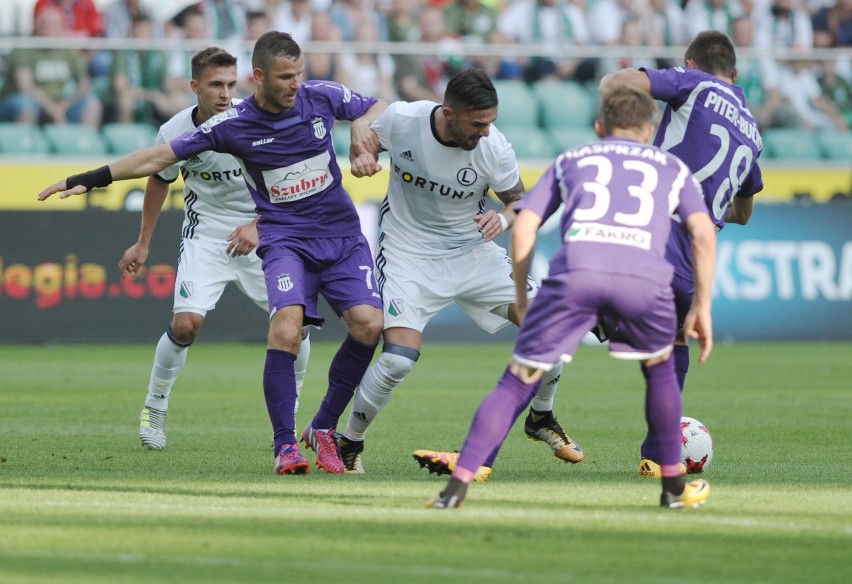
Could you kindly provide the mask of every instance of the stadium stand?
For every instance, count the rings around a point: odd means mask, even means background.
[[[46,154],[49,150],[49,145],[40,127],[34,124],[20,123],[0,123],[0,152],[7,154]]]
[[[101,131],[109,152],[118,155],[124,155],[138,149],[154,145],[157,131],[153,126],[143,123],[109,123],[103,125]]]
[[[526,127],[518,126],[508,126],[501,129],[507,139],[512,145],[518,158],[522,159],[537,160],[549,160],[557,154],[556,149],[547,132],[540,128],[533,126]]]
[[[848,131],[822,131],[817,136],[817,141],[824,155],[828,160],[833,161],[850,163],[852,160],[852,134]]]
[[[541,126],[547,129],[574,127],[590,127],[596,115],[597,99],[595,95],[582,84],[570,81],[561,81],[559,82],[538,82],[533,87],[533,92],[540,105],[541,117]]]
[[[589,127],[582,127],[570,128],[566,127],[549,129],[548,133],[557,150],[561,152],[578,145],[591,142],[595,142],[599,139],[590,124]]]
[[[494,80],[494,85],[498,95],[499,103],[499,115],[496,125],[502,131],[511,127],[518,127],[529,128],[538,126],[539,111],[538,102],[534,94],[527,84],[516,80]]]
[[[91,127],[80,124],[47,124],[42,127],[52,153],[63,155],[90,156],[107,154],[106,144],[100,133]]]
[[[765,153],[770,159],[803,162],[817,162],[823,159],[822,151],[818,144],[814,133],[792,128],[767,128],[761,132]]]

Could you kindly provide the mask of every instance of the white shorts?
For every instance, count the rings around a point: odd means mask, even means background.
[[[511,262],[505,249],[493,242],[485,242],[468,252],[448,258],[434,258],[406,257],[382,247],[377,261],[378,279],[382,291],[384,306],[384,328],[403,327],[422,332],[428,322],[441,310],[454,302],[485,332],[494,333],[510,323],[497,309],[515,302],[515,292]],[[528,282],[529,297],[535,296],[539,287],[531,278]]]
[[[229,282],[234,282],[243,293],[263,310],[267,311],[267,293],[260,260],[254,252],[246,256],[230,257],[226,252],[228,244],[194,239],[182,239],[175,284],[173,313],[190,312],[205,316],[208,311],[213,310]]]

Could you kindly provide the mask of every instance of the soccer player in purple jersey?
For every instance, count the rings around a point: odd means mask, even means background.
[[[171,323],[157,343],[144,406],[139,419],[139,438],[145,447],[158,450],[166,447],[166,419],[171,391],[186,362],[188,350],[197,337],[209,311],[213,310],[228,284],[232,282],[262,310],[267,311],[267,293],[260,259],[254,252],[258,241],[254,204],[247,192],[240,165],[231,155],[212,152],[201,153],[190,161],[184,161],[148,178],[144,194],[141,226],[138,241],[126,250],[118,265],[123,277],[139,274],[147,261],[150,242],[171,183],[182,173],[184,180],[184,214]],[[209,47],[192,56],[190,88],[197,97],[197,104],[184,109],[159,128],[156,143],[161,144],[187,133],[217,114],[230,109],[237,84],[236,57],[217,47]],[[310,337],[306,329],[295,366],[297,391],[302,387],[310,351]]]
[[[666,69],[624,69],[606,76],[600,82],[601,91],[616,85],[626,84],[649,93],[652,97],[667,103],[653,144],[683,160],[701,184],[707,209],[718,231],[727,223],[746,224],[752,214],[753,196],[763,189],[762,175],[757,160],[762,150],[762,140],[756,123],[746,104],[742,89],[734,84],[737,77],[735,48],[729,38],[719,31],[704,31],[695,37],[685,51],[685,66]],[[672,231],[666,250],[666,257],[674,267],[673,286],[677,308],[678,326],[682,328],[695,289],[688,236],[682,225],[673,217]],[[642,444],[639,475],[648,478],[660,477],[656,442],[650,433]],[[679,387],[683,389],[689,365],[689,349],[686,338],[681,329],[675,341],[674,358]]]
[[[511,241],[517,306],[524,318],[509,364],[495,389],[482,402],[476,414],[448,486],[426,506],[437,508],[458,507],[463,501],[473,474],[492,449],[503,441],[519,409],[529,403],[543,375],[559,361],[570,362],[585,333],[605,314],[618,324],[608,347],[613,358],[639,360],[646,383],[645,413],[648,426],[654,428],[662,469],[662,507],[698,506],[709,496],[709,485],[703,478],[686,483],[679,471],[681,398],[670,354],[676,329],[675,307],[671,285],[672,267],[664,257],[673,212],[679,217],[691,237],[696,291],[684,324],[686,334],[699,339],[702,363],[712,351],[711,284],[715,261],[715,235],[698,184],[686,166],[674,156],[647,144],[653,133],[652,117],[656,106],[647,93],[621,85],[604,93],[596,131],[604,141],[576,147],[561,154],[519,204]],[[538,227],[563,205],[560,227],[563,243],[551,259],[550,270],[537,297],[528,305],[523,283],[528,275]]]
[[[263,387],[274,436],[276,474],[305,474],[310,466],[300,452],[295,433],[296,386],[294,364],[301,340],[303,324],[318,326],[323,322],[317,307],[319,293],[347,324],[348,334],[329,367],[329,387],[318,413],[302,433],[302,440],[317,453],[317,466],[332,474],[344,472],[333,435],[338,421],[371,361],[383,325],[381,297],[373,275],[373,259],[353,203],[341,182],[341,174],[333,150],[330,130],[336,118],[352,121],[351,168],[363,174],[376,173],[378,144],[369,126],[387,106],[386,102],[356,94],[338,83],[327,81],[302,82],[305,66],[301,49],[289,34],[273,31],[262,35],[255,44],[252,57],[256,94],[205,122],[192,132],[170,142],[131,153],[109,165],[59,181],[38,194],[39,201],[59,192],[61,199],[121,180],[152,175],[177,162],[209,150],[230,154],[242,161],[247,186],[259,215],[257,254],[262,258],[269,302],[270,320]]]

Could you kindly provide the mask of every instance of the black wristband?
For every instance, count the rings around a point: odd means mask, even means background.
[[[105,165],[97,169],[74,175],[69,176],[66,180],[66,189],[71,189],[76,186],[81,185],[85,186],[87,192],[96,187],[105,187],[112,183],[112,175],[109,166]]]

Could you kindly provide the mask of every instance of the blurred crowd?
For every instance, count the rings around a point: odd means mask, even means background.
[[[0,52],[0,122],[79,123],[95,127],[111,122],[142,122],[157,125],[195,101],[188,86],[190,54],[182,40],[205,42],[227,48],[238,57],[239,93],[243,98],[253,92],[250,58],[251,43],[267,30],[287,31],[301,44],[312,41],[377,43],[382,42],[430,43],[433,50],[427,54],[382,54],[345,51],[306,53],[306,78],[336,80],[359,92],[389,100],[441,99],[445,82],[459,67],[474,66],[485,69],[494,79],[509,79],[529,84],[561,80],[593,85],[605,74],[623,67],[662,67],[680,63],[681,50],[660,50],[665,57],[641,58],[637,48],[681,49],[700,30],[715,29],[727,33],[741,50],[738,84],[742,85],[751,108],[761,126],[848,130],[852,121],[852,66],[848,51],[838,52],[846,58],[804,58],[814,49],[852,48],[852,0],[491,0],[5,0],[0,16],[0,36],[105,37],[148,40],[147,49],[10,48]],[[482,49],[485,45],[553,47],[545,56],[504,57]],[[618,47],[620,57],[555,57],[551,54],[572,55],[571,47]],[[795,54],[796,58],[776,58],[773,49],[786,55]],[[594,51],[573,52],[594,56]]]

